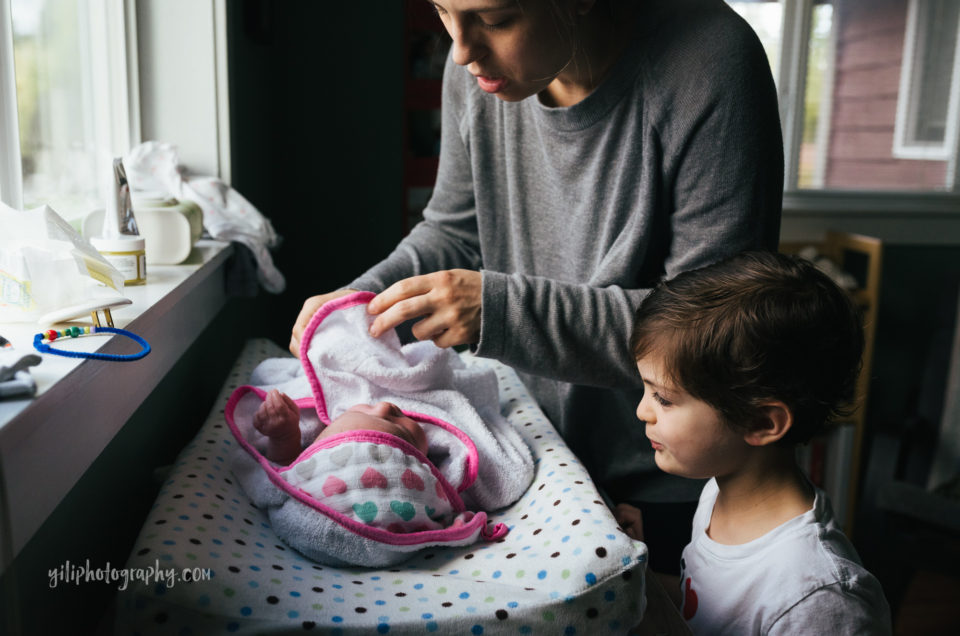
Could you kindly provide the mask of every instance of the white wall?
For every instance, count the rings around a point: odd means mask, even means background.
[[[218,176],[230,183],[229,126],[226,45],[225,0],[136,0],[135,7],[137,18],[137,38],[139,65],[141,139],[170,142],[177,146],[181,163],[197,174]]]

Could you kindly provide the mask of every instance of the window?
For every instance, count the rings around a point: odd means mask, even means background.
[[[954,0],[910,0],[898,102],[895,156],[910,159],[949,159],[957,132],[957,89],[960,82],[956,76],[957,62],[957,26],[960,22],[960,4]]]
[[[5,89],[0,96],[0,138],[4,139],[0,168],[0,198],[9,205],[28,209],[47,203],[66,219],[76,219],[104,204],[106,168],[136,140],[138,124],[134,116],[135,92],[131,92],[135,46],[128,46],[127,19],[134,3],[121,0],[0,0],[0,83]]]
[[[957,50],[960,4],[955,0],[728,0],[729,4],[751,24],[765,46],[777,82],[785,144],[786,189],[788,193],[854,191],[932,193],[956,192],[960,75]]]

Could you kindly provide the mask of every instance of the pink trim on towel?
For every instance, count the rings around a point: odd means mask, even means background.
[[[300,351],[300,360],[315,397],[317,414],[326,425],[331,422],[327,409],[323,390],[307,354],[314,335],[321,322],[334,311],[369,303],[376,295],[372,292],[361,291],[328,301],[312,317],[301,338]],[[437,425],[455,435],[467,448],[466,467],[463,480],[457,489],[461,493],[476,481],[478,474],[479,454],[471,438],[454,425],[433,416],[407,411],[401,409],[405,415],[419,421]]]
[[[303,491],[293,487],[280,477],[276,468],[255,448],[245,439],[234,422],[233,413],[240,399],[249,392],[255,393],[262,399],[267,393],[256,387],[246,385],[236,388],[228,400],[224,413],[228,426],[240,445],[256,461],[260,464],[273,484],[302,503],[323,513],[336,523],[363,537],[390,545],[407,546],[425,543],[442,543],[463,540],[477,533],[484,537],[486,529],[486,513],[482,512],[474,513],[464,512],[465,520],[462,525],[437,530],[419,531],[407,533],[397,533],[367,525],[346,517],[337,511],[321,503]],[[462,510],[464,505],[457,494],[450,500]],[[495,534],[498,528],[492,530]]]

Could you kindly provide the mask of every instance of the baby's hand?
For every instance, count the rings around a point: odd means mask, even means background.
[[[273,439],[283,439],[295,436],[298,441],[300,433],[299,424],[299,409],[294,401],[288,396],[273,388],[267,395],[253,416],[253,426],[262,434]]]
[[[627,535],[636,540],[643,541],[643,522],[641,510],[629,504],[622,503],[616,505],[613,511],[615,518],[619,525],[623,528]]]

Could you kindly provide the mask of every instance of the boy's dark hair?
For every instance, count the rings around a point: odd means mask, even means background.
[[[637,313],[630,345],[636,360],[652,353],[661,356],[670,380],[692,396],[713,406],[728,425],[745,432],[763,427],[761,404],[770,400],[783,401],[794,416],[793,426],[780,442],[787,444],[803,443],[817,433],[829,418],[841,414],[854,397],[864,343],[860,313],[848,295],[809,261],[773,252],[746,252],[706,267],[686,272],[660,284],[643,301]]]

